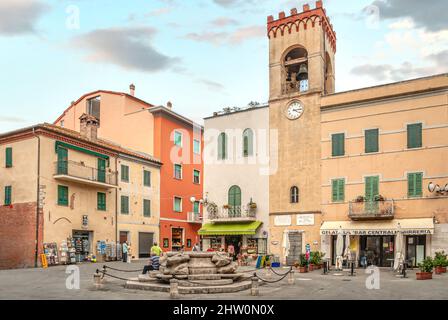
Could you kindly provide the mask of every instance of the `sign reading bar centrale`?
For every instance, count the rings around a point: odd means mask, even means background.
[[[395,235],[400,231],[396,230],[342,230],[343,235],[350,235],[355,236],[359,235],[374,236],[380,236]],[[405,235],[421,235],[432,234],[435,232],[431,229],[402,229],[401,232]],[[321,230],[321,235],[338,235],[338,230]]]

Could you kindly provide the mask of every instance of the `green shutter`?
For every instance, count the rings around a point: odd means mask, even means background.
[[[332,200],[333,202],[344,201],[345,199],[345,180],[343,179],[335,179],[337,180],[332,180]]]
[[[106,194],[104,193],[98,193],[97,196],[97,209],[103,211],[107,210],[106,209]]]
[[[225,159],[226,159],[227,154],[227,137],[225,133],[221,133],[218,138],[218,159],[222,160]]]
[[[418,148],[422,147],[422,125],[423,124],[420,123],[416,124],[411,124],[407,126],[407,131],[408,147],[409,149],[414,148]]]
[[[151,172],[149,171],[144,170],[144,186],[150,187],[151,185]]]
[[[129,214],[129,197],[125,196],[121,196],[121,214]]]
[[[199,209],[200,206],[198,201],[197,201],[193,203],[195,204],[194,205],[193,212],[195,213],[199,213],[200,210]]]
[[[236,206],[241,206],[241,189],[237,186],[232,186],[229,191],[229,196],[228,198],[229,202],[228,204],[233,207]]]
[[[59,185],[58,188],[58,205],[64,206],[68,206],[68,187]]]
[[[5,164],[6,168],[11,168],[13,164],[12,161],[12,149],[13,148],[10,147],[6,148],[5,153],[5,157],[6,155],[5,160],[6,158]]]
[[[6,186],[5,189],[5,200],[4,205],[7,206],[12,204],[12,186]]]
[[[57,152],[58,163],[57,166],[57,173],[63,175],[69,174],[68,173],[68,150],[64,148],[60,147],[58,147]]]
[[[411,173],[409,174],[408,175],[408,197],[421,197],[423,194],[422,186],[423,182],[423,174],[421,173]]]
[[[338,180],[332,180],[332,201],[334,202],[338,201]]]
[[[379,152],[379,140],[378,142],[379,136],[379,130],[377,129],[373,129],[371,130],[366,130],[365,133],[365,153]]]
[[[372,177],[366,177],[365,182],[365,196],[367,201],[373,201],[375,198],[375,196],[379,195],[379,178],[378,176],[374,176]]]
[[[339,156],[343,156],[345,153],[345,134],[343,133],[339,134],[333,134],[332,137],[332,156],[334,157]]]
[[[129,182],[129,167],[125,165],[121,165],[121,180],[124,182]]]
[[[98,181],[103,183],[106,182],[106,162],[104,159],[98,158]]]
[[[146,217],[150,217],[151,215],[151,201],[146,199],[144,199],[143,202],[143,216]]]

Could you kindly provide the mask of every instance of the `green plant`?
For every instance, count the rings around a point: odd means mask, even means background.
[[[300,257],[299,266],[302,267],[306,267],[308,263],[307,258],[306,260],[306,256],[305,254],[301,254]]]
[[[435,257],[433,261],[433,266],[436,267],[447,267],[448,265],[448,261],[447,256],[448,256],[444,251],[440,251],[435,253]]]
[[[359,202],[357,203],[364,202],[365,201],[365,197],[363,196],[358,196],[355,200],[355,202]]]
[[[432,273],[433,271],[434,266],[434,262],[432,258],[430,257],[426,257],[422,262],[418,264],[418,266],[421,272],[423,272]]]
[[[376,195],[374,198],[375,201],[382,202],[380,201],[385,201],[385,198],[381,195]]]
[[[310,263],[316,265],[320,265],[325,254],[321,252],[311,252],[310,255]]]

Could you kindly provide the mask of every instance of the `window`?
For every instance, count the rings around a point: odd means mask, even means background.
[[[198,184],[200,184],[200,171],[196,170],[194,170],[193,175],[193,183]]]
[[[182,179],[182,165],[176,164],[174,166],[174,178],[176,179],[180,179],[178,180]]]
[[[144,170],[143,173],[143,182],[144,186],[149,187],[151,187],[151,173],[150,171]]]
[[[87,114],[91,115],[100,120],[100,102],[101,100],[99,96],[91,99],[89,99],[87,101]]]
[[[366,130],[365,133],[365,153],[369,153],[378,152],[379,150],[379,130],[377,129],[372,129],[370,130]]]
[[[69,192],[68,187],[59,185],[58,188],[58,205],[63,206],[68,206],[69,203],[68,198],[68,194]]]
[[[239,186],[233,186],[229,189],[228,198],[228,205],[230,205],[232,207],[236,207],[241,206],[241,190]]]
[[[174,199],[174,211],[177,212],[182,212],[182,198],[176,197]]]
[[[4,205],[7,206],[11,205],[12,203],[12,186],[6,186],[5,189],[5,196]]]
[[[422,191],[423,177],[423,173],[409,173],[408,176],[408,197],[422,197],[423,193]]]
[[[57,148],[57,156],[58,160],[57,167],[57,173],[61,175],[65,175],[68,174],[68,150],[59,146]]]
[[[374,176],[370,177],[366,177],[365,180],[365,193],[366,201],[374,201],[376,196],[379,195],[379,177],[377,176]]]
[[[174,144],[179,147],[182,147],[182,133],[178,132],[179,131],[175,131],[174,134]]]
[[[334,179],[336,180],[332,180],[332,201],[335,202],[343,202],[345,199],[345,179]]]
[[[224,132],[220,134],[218,138],[218,158],[219,160],[223,160],[227,158],[227,136]]]
[[[193,212],[197,214],[201,213],[200,212],[200,203],[199,201],[195,201],[193,204]]]
[[[97,209],[101,211],[106,211],[106,194],[104,193],[99,193],[101,192],[97,193]]]
[[[143,216],[148,218],[151,217],[151,201],[146,199],[144,199],[143,202]]]
[[[13,148],[9,147],[5,149],[5,164],[6,168],[11,168],[13,164],[12,155],[12,149]]]
[[[299,188],[296,186],[292,186],[290,190],[290,202],[293,203],[298,203],[299,201]]]
[[[106,181],[106,160],[104,159],[98,158],[97,162],[98,166],[98,181],[101,182],[105,183]]]
[[[125,165],[121,165],[121,181],[124,182],[129,182],[129,167]]]
[[[339,133],[341,134],[333,134],[332,137],[332,156],[334,157],[339,156],[343,156],[345,153],[345,134],[343,133]]]
[[[422,146],[422,125],[423,124],[420,123],[416,124],[411,124],[407,126],[407,144],[409,149],[416,148],[421,148]]]
[[[253,131],[250,129],[245,129],[243,133],[243,156],[245,157],[252,156],[253,154]]]
[[[163,241],[163,248],[169,248],[169,239],[168,238],[164,238]]]
[[[201,144],[199,140],[194,139],[193,144],[193,150],[194,154],[201,154]]]
[[[129,215],[129,197],[127,196],[121,196],[121,214]]]

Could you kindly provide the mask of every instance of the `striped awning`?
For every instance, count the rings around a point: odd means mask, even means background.
[[[204,236],[211,236],[234,235],[255,235],[262,222],[258,221],[250,222],[226,223],[212,223],[206,224],[198,231],[199,235]]]

